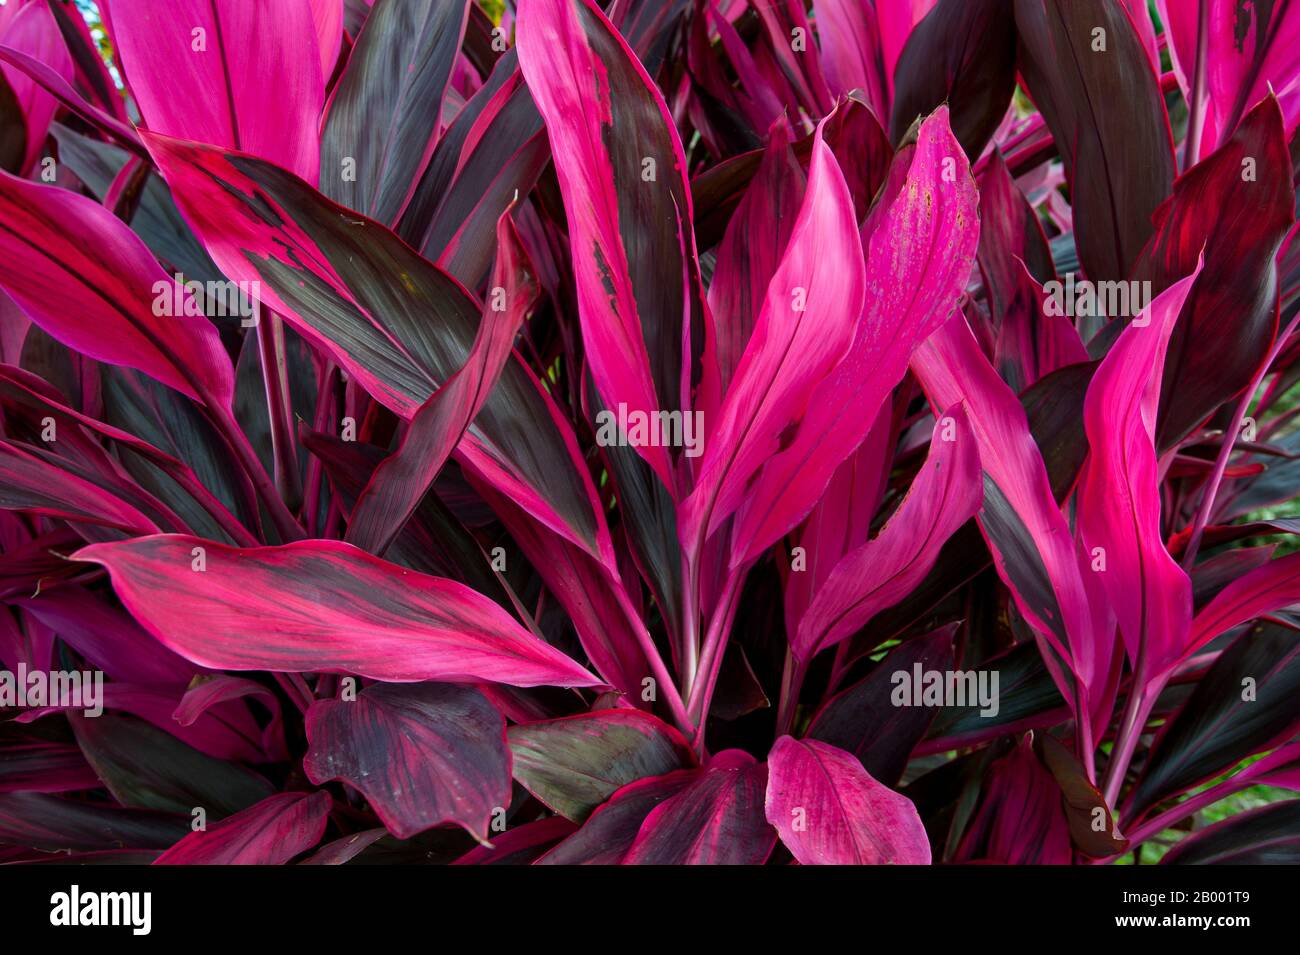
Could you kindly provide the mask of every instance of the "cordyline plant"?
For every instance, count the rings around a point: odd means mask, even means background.
[[[1275,516],[1300,481],[1300,430],[1288,394],[1300,378],[1300,243],[1293,243],[1300,106],[1300,3],[1210,0],[616,0],[523,0],[490,10],[465,0],[100,0],[11,0],[0,9],[0,547],[0,859],[194,863],[1101,863],[1182,838],[1164,862],[1293,861],[1300,855],[1300,801],[1282,801],[1199,828],[1200,811],[1251,786],[1300,787],[1300,556],[1289,542],[1300,522]]]

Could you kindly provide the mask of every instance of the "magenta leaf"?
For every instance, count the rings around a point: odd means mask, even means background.
[[[791,641],[791,652],[804,664],[821,651],[852,635],[878,612],[892,606],[913,589],[931,569],[947,539],[979,510],[983,489],[978,441],[960,404],[943,415],[936,424],[928,458],[902,502],[877,536],[840,559],[818,590]]]
[[[1223,820],[1189,836],[1160,860],[1161,865],[1293,865],[1300,862],[1300,802],[1289,800],[1257,808]]]
[[[82,475],[61,467],[58,462],[49,460],[41,450],[14,442],[0,441],[0,508],[96,524],[136,534],[157,533],[160,529],[152,518],[115,494],[112,486],[105,487],[91,475]]]
[[[505,832],[494,836],[490,844],[478,847],[453,862],[454,865],[526,865],[532,863],[556,844],[575,831],[575,824],[560,816],[554,816],[512,827]]]
[[[1086,399],[1084,421],[1091,452],[1078,496],[1078,525],[1090,557],[1090,567],[1098,576],[1113,608],[1131,663],[1144,662],[1143,676],[1162,672],[1182,655],[1192,611],[1191,582],[1163,545],[1157,454],[1154,444],[1164,354],[1173,327],[1194,280],[1195,273],[1170,287],[1153,301],[1120,336],[1094,374]]]
[[[950,624],[931,633],[910,639],[893,650],[862,680],[830,698],[811,720],[806,734],[808,738],[834,746],[857,758],[872,778],[887,786],[895,786],[900,779],[913,750],[937,715],[933,708],[922,706],[902,707],[894,704],[893,697],[897,685],[896,674],[903,673],[910,680],[918,665],[923,673],[929,671],[948,672],[954,665],[953,639],[958,625]],[[1005,692],[1000,680],[1000,708],[1005,704],[1001,696]]]
[[[317,844],[324,832],[331,803],[330,796],[323,791],[310,794],[284,793],[271,796],[251,807],[184,837],[155,860],[155,865],[283,865],[302,852]]]
[[[271,718],[261,733],[262,748],[267,758],[280,759],[286,755],[280,699],[268,688],[254,681],[222,674],[213,676],[201,675],[195,677],[171,717],[182,726],[192,726],[214,707],[218,707],[217,713],[231,708],[220,706],[236,700],[255,698],[270,711]]]
[[[801,425],[817,386],[849,352],[866,293],[861,249],[851,197],[834,156],[819,134],[813,149],[806,194],[784,255],[771,280],[752,333],[717,416],[717,422],[708,430],[694,493],[685,501],[679,517],[679,534],[689,555],[696,555],[705,539],[742,504],[754,473],[782,447],[782,435]]]
[[[929,841],[915,806],[906,798],[873,779],[854,756],[826,743],[783,736],[777,741],[769,755],[765,812],[768,822],[777,829],[783,843],[801,864],[839,865],[890,864],[928,865],[931,860]]]
[[[1124,280],[1152,233],[1151,216],[1169,193],[1176,172],[1169,122],[1155,73],[1136,29],[1119,0],[1014,0],[1019,53],[1018,66],[1024,82],[1060,148],[1071,190],[1080,262],[1091,281]]]
[[[830,91],[836,95],[846,94],[856,89],[862,90],[875,115],[883,119],[889,116],[889,83],[892,78],[893,68],[886,70],[882,60],[878,16],[873,6],[849,0],[814,0],[813,7],[822,57],[822,68]],[[893,52],[896,59],[901,45]]]
[[[9,722],[0,732],[0,793],[24,792],[29,793],[56,793],[89,789],[99,785],[99,778],[75,742],[62,742],[45,739],[39,731],[32,731],[16,722]]]
[[[51,7],[45,3],[29,3],[20,7],[0,32],[0,46],[38,62],[51,74],[65,81],[72,80],[73,62]],[[28,74],[10,64],[0,67],[21,113],[26,132],[25,149],[14,172],[29,170],[43,153],[46,136],[60,104],[56,99]]]
[[[901,55],[912,32],[936,5],[939,0],[898,0],[898,2],[874,4],[879,22],[880,52],[884,74],[889,87],[891,100],[893,95],[894,76]]]
[[[773,128],[760,165],[730,221],[717,254],[717,261],[708,293],[708,303],[715,325],[718,378],[715,395],[710,396],[715,406],[727,392],[760,313],[770,283],[784,255],[805,194],[806,176],[790,147],[792,135],[788,123],[781,119]]]
[[[405,839],[436,825],[453,821],[480,839],[487,838],[494,811],[510,804],[510,757],[505,742],[505,721],[487,699],[474,688],[432,683],[398,685],[382,684],[367,687],[353,699],[319,700],[312,704],[305,721],[309,744],[303,769],[314,784],[341,779],[363,793],[393,835]]]
[[[1150,759],[1136,783],[1126,810],[1137,819],[1154,807],[1182,793],[1190,792],[1231,770],[1246,757],[1281,745],[1277,753],[1283,754],[1300,721],[1300,645],[1293,630],[1274,624],[1261,624],[1244,630],[1225,647],[1182,705],[1173,712],[1153,742]],[[1250,772],[1268,768],[1262,760],[1247,767]]]
[[[1062,793],[1052,774],[1038,761],[1029,738],[1024,738],[1010,753],[994,762],[984,778],[982,801],[957,852],[957,861],[982,861],[1005,864],[1059,865],[1070,861],[1071,849],[1069,830],[1062,802]]]
[[[215,328],[175,279],[166,275],[140,240],[108,210],[90,200],[58,188],[30,183],[0,172],[0,212],[6,227],[0,230],[0,284],[33,321],[58,340],[100,361],[135,368],[191,397],[228,408],[234,380],[230,362],[220,345]]]
[[[715,755],[705,770],[678,793],[659,803],[644,820],[622,864],[635,865],[712,865],[763,864],[776,843],[776,833],[764,819],[763,802],[769,768],[741,750],[727,750]]]
[[[683,380],[683,355],[698,347],[702,314],[684,153],[663,97],[617,31],[590,0],[523,0],[519,6],[519,58],[522,72],[545,121],[568,218],[583,340],[597,390],[608,407],[646,414],[684,410],[690,382]],[[673,453],[656,443],[636,447],[670,490],[675,488]]]
[[[1202,136],[1203,147],[1202,156],[1217,144],[1221,145],[1233,134],[1242,116],[1254,105],[1274,91],[1278,94],[1286,122],[1286,133],[1288,140],[1300,119],[1300,90],[1296,85],[1300,75],[1300,10],[1291,3],[1246,4],[1233,0],[1208,0],[1211,29],[1207,37],[1206,73],[1208,100]],[[1196,17],[1178,23],[1191,27],[1185,34],[1174,30],[1175,42],[1186,41],[1194,51],[1196,44]],[[1190,77],[1194,68],[1194,58],[1189,56],[1184,66]]]
[[[609,569],[584,550],[530,518],[515,504],[493,490],[479,486],[478,490],[497,514],[556,600],[570,617],[582,647],[597,674],[632,700],[639,701],[650,667],[635,629],[644,624],[629,619],[626,609],[628,598],[622,583],[612,577]]]
[[[851,350],[831,374],[815,385],[804,418],[764,464],[738,513],[732,564],[753,558],[805,517],[845,458],[864,441],[879,407],[902,378],[913,351],[949,316],[964,286],[978,243],[977,195],[964,155],[948,127],[946,108],[940,108],[921,125],[915,149],[901,151],[895,159],[883,195],[863,229],[867,287],[862,317],[857,321]],[[841,292],[832,314],[844,306]]]
[[[389,547],[433,483],[434,479],[482,408],[511,355],[512,344],[519,327],[536,300],[537,290],[523,249],[507,212],[498,223],[498,259],[489,303],[465,364],[417,410],[399,449],[380,464],[358,498],[350,516],[347,541],[381,556]]]
[[[120,56],[128,85],[140,109],[144,125],[154,132],[247,152],[277,163],[314,183],[320,156],[318,126],[324,95],[324,82],[311,0],[283,0],[272,8],[242,0],[178,0],[165,11],[149,0],[108,0],[107,12],[114,45]]]
[[[492,236],[498,219],[517,194],[523,195],[533,186],[550,156],[542,121],[519,71],[515,52],[503,55],[487,79],[443,132],[395,231],[427,258],[436,262],[470,288],[478,287],[492,265]]]
[[[1290,554],[1271,561],[1241,576],[1224,587],[1193,619],[1185,653],[1189,655],[1232,628],[1258,617],[1289,606],[1300,600],[1300,554]]]
[[[380,402],[407,419],[462,366],[478,330],[481,307],[454,279],[424,260],[383,227],[337,206],[282,169],[252,158],[149,134],[148,143],[177,198],[177,203],[224,273],[235,281],[260,282],[262,302],[289,320],[309,341],[328,352]],[[478,472],[548,526],[612,564],[607,535],[587,472],[575,464],[578,452],[573,432],[546,391],[522,362],[510,361],[458,453]],[[431,312],[441,319],[434,325],[428,321]]]
[[[1171,197],[1155,211],[1155,233],[1135,267],[1136,278],[1150,282],[1158,293],[1197,269],[1200,259],[1205,261],[1182,309],[1182,315],[1170,341],[1162,388],[1158,446],[1162,454],[1200,426],[1215,408],[1247,386],[1276,333],[1278,300],[1276,253],[1295,220],[1295,195],[1290,157],[1278,102],[1270,96],[1249,112],[1223,146],[1177,180]]]
[[[188,659],[217,669],[346,672],[388,681],[503,682],[524,686],[543,684],[592,687],[600,682],[573,661],[526,631],[493,602],[456,582],[412,573],[337,541],[305,541],[277,547],[234,548],[191,537],[164,535],[84,548],[75,557],[106,566],[120,599],[158,640]]]
[[[348,57],[345,69],[333,90],[323,119],[320,143],[320,179],[323,191],[341,204],[390,226],[397,221],[430,157],[442,125],[442,106],[466,24],[468,0],[381,0],[375,4]]]
[[[651,811],[665,800],[677,794],[700,774],[698,770],[678,770],[665,775],[639,779],[620,788],[593,812],[578,830],[535,861],[536,865],[616,865],[621,863],[634,841],[642,824]]]
[[[935,410],[963,401],[979,444],[980,462],[985,474],[985,493],[979,517],[981,529],[994,555],[994,564],[1029,623],[1087,687],[1099,683],[1109,670],[1110,646],[1084,581],[1077,548],[1052,491],[1046,467],[1031,433],[1023,407],[985,358],[964,318],[957,314],[916,352],[911,365]],[[1062,693],[1073,699],[1074,689],[1062,684]],[[1064,675],[1053,669],[1060,686]]]

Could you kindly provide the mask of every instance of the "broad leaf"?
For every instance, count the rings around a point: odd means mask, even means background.
[[[678,770],[662,776],[639,779],[620,788],[591,814],[578,830],[533,863],[540,865],[615,865],[621,862],[632,845],[643,822],[650,812],[665,800],[677,794],[699,774],[697,770]]]
[[[680,792],[657,805],[643,822],[623,864],[639,865],[764,864],[775,845],[777,835],[764,818],[763,800],[767,785],[768,767],[741,750],[727,750],[715,755],[705,770]]]
[[[353,700],[320,700],[312,704],[305,720],[309,746],[303,765],[308,778],[318,785],[334,779],[342,779],[363,793],[393,835],[405,839],[436,825],[454,821],[481,839],[486,838],[495,808],[510,804],[510,760],[505,741],[505,721],[485,697],[474,688],[432,683],[400,685],[378,684],[366,688]]]
[[[107,4],[113,43],[145,125],[154,132],[247,152],[277,163],[314,182],[317,173],[319,150],[318,123],[324,96],[324,82],[311,0],[279,0],[273,7],[245,0],[177,0],[163,8],[151,0],[110,0]]]
[[[930,845],[920,818],[911,801],[872,778],[853,755],[827,743],[782,736],[769,754],[769,776],[765,805],[766,819],[778,830],[782,841],[801,864],[842,865],[883,864],[930,864]]]
[[[84,548],[73,557],[106,566],[121,601],[154,636],[186,658],[217,669],[346,672],[386,681],[504,682],[519,685],[593,686],[601,682],[568,658],[522,628],[495,603],[454,581],[412,573],[337,541],[305,541],[283,546],[238,549],[190,537],[164,535]]]
[[[685,409],[691,381],[684,379],[684,355],[694,355],[700,344],[702,313],[684,152],[664,99],[622,38],[591,0],[523,0],[519,6],[519,63],[547,129],[567,215],[583,340],[592,377],[606,406],[651,415]],[[656,444],[636,448],[670,490],[676,489],[672,452]]]
[[[900,676],[912,681],[914,668],[945,673],[952,669],[954,661],[952,642],[957,625],[953,624],[926,635],[908,640],[888,654],[867,677],[832,697],[814,716],[806,734],[809,739],[826,743],[857,757],[870,776],[887,786],[896,785],[902,776],[912,750],[925,734],[936,714],[935,708],[921,705],[899,706],[893,700]]]
[[[621,708],[511,727],[508,733],[515,778],[548,807],[578,823],[623,786],[644,777],[662,775],[688,766],[693,762],[687,742],[678,732],[651,715],[637,710]]]
[[[1009,16],[1004,0],[940,0],[911,33],[901,53],[894,74],[894,99],[891,123],[891,137],[898,142],[918,116],[923,116],[946,103],[951,111],[954,134],[971,161],[978,158],[1007,111],[1015,85],[1016,57],[1015,17]]]
[[[165,274],[143,243],[107,209],[71,191],[24,181],[0,172],[0,283],[31,319],[59,341],[99,361],[136,368],[191,397],[228,408],[233,388],[233,371],[213,326],[174,279]]]
[[[804,518],[829,483],[839,465],[863,442],[880,406],[902,378],[914,350],[948,317],[968,279],[978,240],[977,194],[964,155],[948,127],[946,108],[940,108],[921,125],[915,149],[900,151],[891,168],[885,193],[863,228],[867,286],[863,310],[849,354],[813,391],[804,416],[767,459],[738,513],[732,565],[754,558]],[[820,249],[815,256],[823,265],[831,253]]]

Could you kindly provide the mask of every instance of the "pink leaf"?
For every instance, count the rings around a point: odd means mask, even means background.
[[[935,111],[921,126],[915,148],[901,151],[894,161],[884,193],[863,230],[866,256],[865,308],[855,326],[853,344],[846,358],[816,386],[802,421],[783,435],[784,441],[770,453],[737,516],[732,566],[751,560],[802,520],[825,489],[839,464],[862,443],[881,405],[904,375],[912,353],[951,313],[970,273],[978,241],[977,193],[964,154],[950,131],[946,107]],[[846,293],[838,290],[831,314],[838,317]],[[817,255],[824,260],[832,254],[818,249]],[[819,322],[817,334],[827,335]]]
[[[71,81],[74,72],[72,60],[53,14],[47,3],[30,3],[19,10],[0,35],[0,45],[31,57],[42,64],[61,79]],[[26,122],[27,134],[26,150],[22,168],[29,169],[43,153],[49,126],[61,104],[25,72],[13,66],[5,65],[0,67],[14,92]]]
[[[684,403],[683,351],[698,313],[698,282],[686,162],[680,139],[663,97],[627,44],[591,0],[523,0],[519,5],[519,64],[546,126],[568,220],[582,336],[592,376],[606,406],[650,415],[680,409]],[[671,491],[676,487],[672,454],[657,443],[637,443],[637,449]]]
[[[320,158],[318,125],[324,97],[321,55],[311,0],[280,0],[272,6],[250,0],[175,0],[164,7],[153,0],[112,0],[108,5],[111,33],[131,91],[137,101],[144,124],[154,132],[248,152],[284,166],[314,184],[318,179]]]
[[[0,172],[0,284],[36,324],[68,346],[96,360],[134,368],[191,397],[229,406],[233,385],[232,366],[215,329],[190,296],[165,274],[143,242],[108,210],[89,199],[61,188],[31,183]]]
[[[841,559],[816,594],[791,643],[791,652],[804,664],[817,653],[852,635],[876,614],[903,599],[929,572],[946,540],[979,509],[983,488],[978,441],[961,406],[956,406],[940,419],[933,433],[929,456],[905,497],[878,535]]]
[[[480,839],[486,838],[495,808],[510,804],[510,756],[505,741],[505,720],[480,692],[472,688],[432,683],[396,685],[382,684],[367,687],[353,700],[321,700],[313,703],[305,718],[309,747],[302,764],[308,778],[318,785],[333,779],[344,780],[362,793],[392,833],[403,840],[445,822],[455,822]]]
[[[381,556],[394,540],[485,403],[510,355],[515,335],[537,297],[537,287],[508,211],[500,218],[497,231],[497,264],[488,301],[477,336],[464,366],[416,411],[398,450],[380,463],[351,512],[346,540],[366,550]]]
[[[878,19],[883,70],[892,100],[893,76],[898,59],[912,31],[936,4],[938,0],[886,0],[886,2],[875,4]]]
[[[866,288],[853,203],[844,179],[819,125],[803,204],[783,258],[768,286],[766,299],[715,422],[709,429],[695,489],[682,507],[678,533],[689,554],[698,553],[701,544],[744,500],[755,472],[782,447],[782,436],[806,416],[816,387],[848,353],[861,313]]]
[[[1156,298],[1122,333],[1096,371],[1086,395],[1084,422],[1090,445],[1089,461],[1078,495],[1078,523],[1096,572],[1115,612],[1130,660],[1135,666],[1141,658],[1154,674],[1161,672],[1182,654],[1192,610],[1191,581],[1166,550],[1162,537],[1160,483],[1154,439],[1165,354],[1169,338],[1196,273],[1176,283]]]
[[[1055,500],[1043,460],[1031,434],[1023,407],[983,354],[963,316],[958,313],[915,352],[911,365],[935,410],[965,401],[971,425],[978,439],[981,464],[986,476],[984,503],[978,519],[992,551],[996,568],[1026,619],[1088,687],[1105,678],[1109,664],[1109,633],[1100,629],[1085,586],[1074,539]],[[1062,684],[1066,699],[1073,698],[1073,689]],[[1063,676],[1053,667],[1059,686]]]
[[[799,740],[783,735],[773,747],[768,757],[769,775],[765,804],[766,817],[797,860],[804,865],[931,864],[931,852],[925,829],[911,801],[873,779],[854,756],[834,746],[813,740]]]
[[[814,0],[813,5],[824,73],[831,93],[844,96],[856,89],[863,90],[875,115],[885,121],[889,119],[889,87],[892,80],[892,66],[887,80],[881,52],[880,33],[876,12],[872,5],[855,0]],[[892,10],[884,14],[887,21],[895,15]],[[895,59],[902,49],[901,43],[893,52]]]
[[[503,682],[518,685],[593,686],[601,682],[557,650],[527,632],[491,600],[454,581],[414,573],[336,541],[304,541],[279,547],[235,548],[191,537],[164,535],[85,547],[73,557],[106,566],[119,597],[140,623],[171,649],[192,660],[217,669],[292,672],[345,672],[387,681]]]
[[[1193,619],[1185,655],[1189,655],[1223,633],[1256,617],[1287,607],[1300,601],[1300,554],[1290,554],[1264,564],[1233,581],[1216,595]]]
[[[154,865],[283,865],[295,856],[317,844],[325,830],[331,799],[327,792],[285,793],[268,797],[255,805],[213,824],[206,829],[190,833],[156,859]]]
[[[708,767],[681,791],[658,804],[647,816],[623,862],[627,865],[737,864],[760,865],[766,861],[775,844],[776,835],[763,816],[763,800],[768,772],[766,764],[756,763],[752,756],[740,750],[726,750],[714,756]]]

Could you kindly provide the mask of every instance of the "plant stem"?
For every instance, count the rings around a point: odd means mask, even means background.
[[[1076,692],[1076,707],[1075,714],[1079,757],[1083,764],[1088,781],[1095,786],[1096,782],[1095,745],[1091,723],[1091,712],[1090,703],[1085,692]]]
[[[789,733],[793,724],[798,699],[806,671],[806,666],[796,661],[791,651],[787,648],[784,666],[775,734],[778,738]]]
[[[273,675],[290,700],[301,713],[305,714],[312,701],[310,692],[304,698],[301,687],[290,677],[297,677],[299,682],[303,678],[298,674],[289,674],[276,671]]]
[[[1207,73],[1209,22],[1209,0],[1199,0],[1197,43],[1192,87],[1190,95],[1187,132],[1184,145],[1183,170],[1190,169],[1198,160],[1204,124],[1205,101],[1207,84]]]
[[[737,608],[737,600],[744,578],[744,571],[738,571],[729,575],[720,600],[713,614],[706,636],[698,674],[688,699],[688,713],[698,728],[698,733],[702,737],[712,696],[719,676],[726,645]]]
[[[699,560],[693,560],[683,553],[682,564],[683,583],[682,596],[682,627],[679,657],[681,664],[681,694],[687,696],[693,696],[695,683],[697,678],[699,650],[699,626],[700,610],[698,604],[699,581],[696,566]]]
[[[262,499],[283,541],[288,542],[303,539],[304,532],[279,495],[257,456],[229,410],[209,396],[201,395],[213,422],[228,443]]]
[[[1249,777],[1244,779],[1234,776],[1179,803],[1149,820],[1128,836],[1131,844],[1137,845],[1205,807],[1259,781]]]
[[[642,650],[646,657],[657,684],[661,689],[677,727],[689,738],[694,735],[694,727],[690,720],[681,695],[648,631],[636,610],[631,605],[625,590],[619,581],[611,579],[610,584],[618,603]]]
[[[265,314],[258,317],[256,327],[261,367],[269,416],[276,489],[291,511],[301,502],[302,492],[292,424],[292,409],[289,391],[283,322],[279,315],[267,309]]]
[[[1118,738],[1107,771],[1103,796],[1108,806],[1117,809],[1117,798],[1144,727],[1159,694],[1167,680],[1167,674],[1148,684],[1145,663],[1140,654]]]
[[[309,456],[305,480],[304,502],[302,518],[310,534],[316,536],[319,530],[318,519],[324,479],[324,469],[320,458],[313,454]],[[318,432],[325,432],[334,416],[337,367],[332,361],[326,361],[322,368],[313,425],[313,429]]]
[[[234,515],[202,484],[187,466],[171,467],[167,472],[177,484],[198,502],[238,546],[259,546],[259,540],[236,519]]]
[[[1207,481],[1193,526],[1192,532],[1182,560],[1182,568],[1190,570],[1198,553],[1204,531],[1212,515],[1216,498],[1246,412],[1255,394],[1277,356],[1290,338],[1300,320],[1298,314],[1276,338],[1269,352],[1241,396],[1228,429],[1224,434],[1214,467]]]

